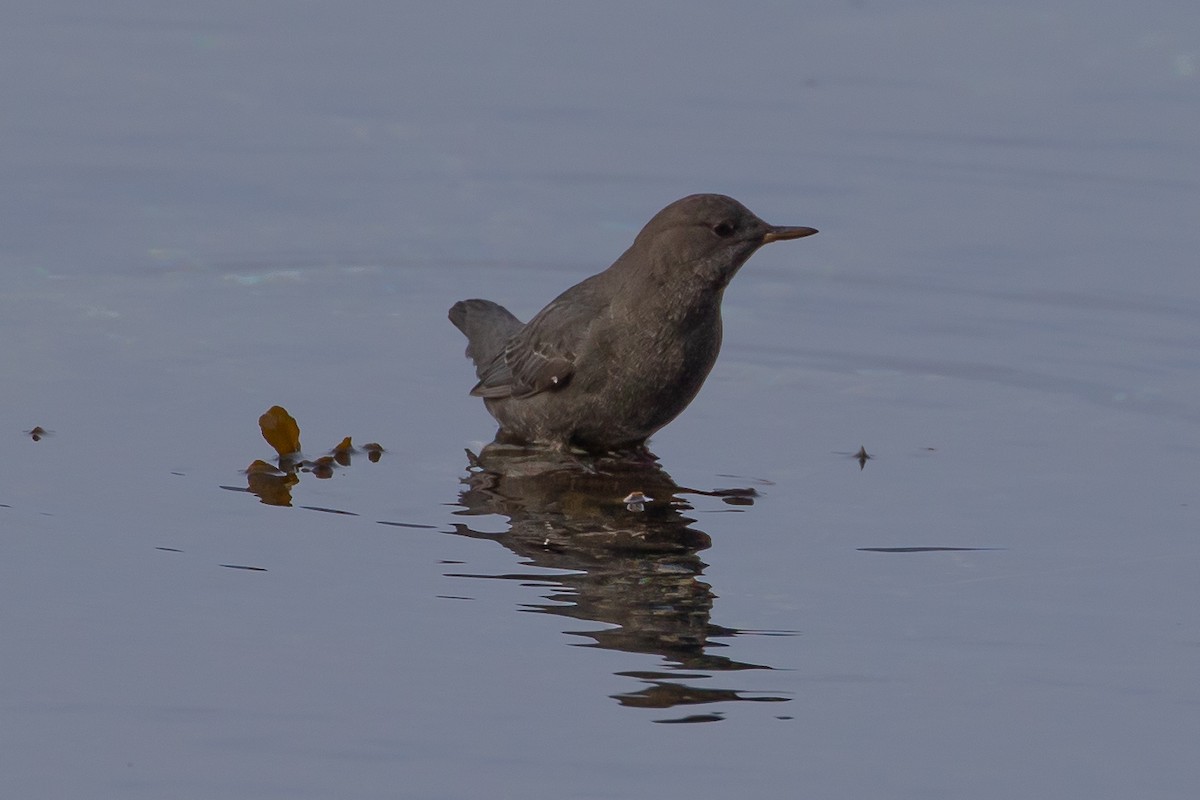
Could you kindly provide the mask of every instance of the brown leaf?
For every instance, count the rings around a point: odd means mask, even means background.
[[[297,422],[283,407],[277,405],[272,407],[259,418],[260,429],[264,438],[282,458],[300,451],[300,434]]]
[[[248,475],[259,474],[281,475],[284,474],[278,467],[262,460],[256,460],[243,471]]]
[[[260,501],[264,504],[276,506],[291,506],[291,489],[299,480],[295,474],[291,473],[271,472],[266,469],[255,469],[255,465],[251,465],[251,469],[247,470],[247,482],[249,491],[259,497]],[[256,462],[256,464],[265,464],[265,462]]]
[[[351,437],[345,437],[331,452],[333,459],[340,465],[346,467],[351,466],[351,456],[357,452],[352,445]]]

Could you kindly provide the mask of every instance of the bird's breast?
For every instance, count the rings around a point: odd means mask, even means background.
[[[673,418],[694,398],[715,363],[721,344],[721,325],[719,310],[716,314],[679,316],[659,315],[614,325],[597,337],[594,351],[581,355],[575,377],[580,389],[619,400],[618,406],[643,419],[646,426],[661,425]]]

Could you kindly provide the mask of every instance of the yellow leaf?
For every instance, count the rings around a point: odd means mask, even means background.
[[[259,418],[260,429],[264,438],[282,458],[300,451],[300,434],[297,422],[283,407],[277,405],[272,407]]]

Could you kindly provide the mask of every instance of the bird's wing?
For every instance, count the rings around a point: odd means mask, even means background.
[[[545,308],[509,340],[504,350],[480,372],[480,380],[470,394],[486,398],[514,397],[522,398],[566,387],[574,373],[579,343],[583,340],[596,314],[596,308],[560,297]]]

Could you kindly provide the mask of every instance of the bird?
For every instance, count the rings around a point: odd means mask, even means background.
[[[694,194],[672,202],[652,217],[623,254],[610,267],[564,291],[524,324],[498,303],[477,298],[457,302],[449,309],[449,319],[468,339],[466,354],[475,364],[478,381],[469,394],[480,397],[498,424],[496,442],[598,454],[645,450],[647,439],[678,416],[694,399],[717,359],[722,339],[721,301],[729,282],[748,259],[764,244],[814,235],[816,228],[767,224],[734,198],[719,194]]]

